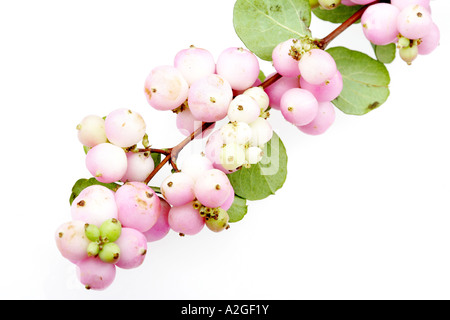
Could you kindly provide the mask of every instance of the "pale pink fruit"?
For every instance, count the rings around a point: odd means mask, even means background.
[[[421,55],[426,55],[431,53],[432,52],[439,46],[440,42],[440,31],[438,27],[435,23],[433,23],[428,34],[420,39],[420,41],[418,47],[418,53]]]
[[[398,16],[397,21],[397,26],[399,31],[402,36],[411,39],[419,39],[426,36],[430,32],[433,23],[431,15],[427,9],[419,5],[412,4],[406,7],[402,10]]]
[[[82,190],[78,196],[73,201],[71,207],[71,213],[72,219],[95,225],[99,228],[105,220],[118,218],[118,209],[115,200],[115,196],[113,191],[101,185],[92,185]]]
[[[107,139],[105,131],[105,120],[99,116],[95,115],[89,115],[84,117],[81,122],[77,125],[78,135],[79,140],[84,146],[89,147],[93,147],[98,144],[107,142]]]
[[[395,42],[399,33],[397,26],[397,21],[400,11],[396,6],[385,3],[378,3],[368,7],[361,18],[361,24],[366,38],[372,43],[376,45],[386,45]]]
[[[127,182],[116,191],[115,196],[118,209],[118,218],[123,227],[133,228],[141,232],[144,232],[150,229],[156,222],[159,216],[160,210],[160,203],[159,198],[153,190],[143,182]]]
[[[194,180],[189,174],[182,172],[175,172],[166,178],[161,184],[161,192],[167,202],[173,206],[179,206],[195,200],[194,187]]]
[[[334,105],[330,102],[320,102],[319,105],[319,110],[317,115],[313,121],[308,124],[304,126],[298,126],[298,129],[307,134],[312,135],[318,135],[322,134],[328,130],[335,120],[335,109]]]
[[[146,125],[142,116],[138,113],[126,108],[122,108],[113,111],[106,116],[105,123],[105,128],[107,139],[113,144],[122,148],[126,148],[134,145],[141,141],[146,132]]]
[[[99,290],[103,290],[110,286],[113,282],[115,278],[116,274],[116,269],[115,265],[110,263],[106,263],[102,261],[97,257],[90,257],[80,261],[77,265],[77,271],[76,273],[79,280],[85,287],[86,289]]]
[[[228,198],[230,194],[233,190],[227,175],[223,172],[217,169],[212,169],[205,172],[196,180],[194,188],[195,195],[198,201],[203,205],[207,207],[215,208],[221,206]]]
[[[85,232],[85,222],[81,221],[71,221],[63,224],[56,230],[55,237],[56,244],[62,256],[74,263],[76,263],[88,257],[87,252],[87,248],[90,242],[90,240],[86,237]]]
[[[125,182],[129,181],[130,182],[134,181],[137,182],[144,182],[149,175],[154,169],[155,165],[154,166],[154,161],[150,153],[151,152],[126,152],[127,160],[127,171],[121,179],[121,181]]]
[[[258,78],[260,69],[258,60],[254,54],[245,48],[232,47],[223,51],[219,56],[216,65],[216,73],[228,81],[234,90],[243,90],[252,86]]]
[[[97,145],[88,151],[85,161],[88,171],[99,181],[103,183],[110,183],[118,181],[123,177],[127,169],[127,159],[125,151],[119,147],[109,143],[102,143]]]
[[[172,66],[158,66],[151,71],[145,81],[144,90],[148,103],[154,108],[158,110],[172,110],[184,103],[188,96],[189,86],[187,82],[184,78],[180,70]]]
[[[316,116],[318,112],[318,103],[316,99],[312,93],[307,90],[303,89],[289,89],[283,96],[281,102],[281,111],[285,119],[289,122],[295,125],[300,126],[305,125],[311,122]]]
[[[281,77],[281,78],[269,86],[265,90],[269,97],[269,104],[271,108],[275,109],[280,110],[280,102],[283,95],[287,90],[294,88],[299,88],[299,77]]]
[[[319,49],[313,49],[303,54],[298,63],[299,70],[302,77],[309,83],[316,85],[320,84],[330,79],[334,76],[337,71],[337,67],[335,62],[332,56],[327,52],[323,50]]]
[[[317,85],[313,85],[308,83],[302,78],[300,78],[300,85],[302,89],[305,89],[311,92],[317,100],[318,102],[331,101],[339,96],[343,88],[343,81],[341,73],[338,70],[335,75],[335,76],[321,84]]]
[[[199,210],[194,207],[194,203],[191,202],[184,205],[176,207],[172,207],[169,212],[168,219],[169,224],[172,230],[181,234],[186,235],[194,235],[200,232],[203,228],[205,224],[205,219],[200,215]]]
[[[282,42],[276,46],[272,53],[272,59],[275,70],[280,74],[285,77],[295,77],[300,75],[300,72],[298,68],[298,61],[291,56],[290,54],[292,46],[294,46],[297,39],[289,39],[289,40]]]
[[[144,234],[135,229],[131,228],[122,228],[120,237],[115,242],[120,249],[120,258],[116,265],[118,267],[125,269],[130,269],[135,268],[141,265],[145,259],[147,252],[147,239]]]
[[[189,91],[188,100],[189,108],[194,118],[203,122],[216,122],[226,117],[229,105],[233,97],[233,92],[229,83],[221,76],[214,74],[198,80],[193,83]]]
[[[191,46],[190,48],[184,49],[178,52],[175,57],[174,62],[174,66],[179,70],[180,70],[183,76],[186,80],[189,85],[199,79],[207,76],[211,74],[215,73],[216,64],[213,56],[208,50]]]

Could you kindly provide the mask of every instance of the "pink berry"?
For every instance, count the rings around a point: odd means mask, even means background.
[[[406,7],[402,10],[398,16],[397,22],[397,26],[399,31],[402,36],[411,39],[418,39],[426,36],[430,32],[433,22],[431,18],[431,15],[427,9],[419,5],[414,5],[414,4]]]
[[[230,83],[231,87],[235,90],[243,90],[253,86],[259,75],[260,69],[258,60],[254,54],[248,50],[243,48],[232,47],[225,50],[219,55],[216,66],[216,72]]]
[[[78,131],[78,139],[84,146],[89,147],[93,147],[98,144],[107,142],[107,139],[105,131],[105,120],[99,116],[95,115],[88,115],[82,119],[80,123],[76,127]]]
[[[206,122],[216,122],[226,117],[229,105],[233,97],[233,92],[229,83],[223,77],[214,74],[198,80],[193,83],[189,91],[188,100],[189,109],[196,120]]]
[[[148,242],[152,242],[160,240],[166,236],[170,230],[170,227],[168,221],[168,214],[171,207],[167,202],[167,201],[160,197],[160,204],[161,210],[157,222],[148,231],[144,232]]]
[[[115,196],[118,209],[118,218],[123,227],[133,228],[141,232],[144,232],[150,229],[157,221],[160,211],[160,203],[159,198],[153,190],[143,182],[127,182],[116,191]]]
[[[127,169],[127,159],[124,149],[109,143],[102,143],[97,145],[88,151],[85,161],[88,171],[99,181],[103,183],[110,183],[118,181],[123,177]]]
[[[386,45],[395,42],[399,33],[397,26],[397,20],[400,10],[396,6],[385,3],[378,3],[368,7],[361,18],[361,24],[366,38],[372,43],[376,45]]]
[[[90,257],[80,261],[77,265],[77,276],[81,283],[84,285],[86,289],[99,290],[103,290],[110,286],[113,282],[115,278],[116,273],[116,269],[115,265],[110,263],[106,263],[102,261],[97,257]]]
[[[86,237],[85,232],[85,226],[87,224],[83,221],[78,221],[74,220],[63,224],[56,230],[55,237],[56,244],[62,256],[74,263],[76,263],[88,257],[87,252],[87,248],[90,242],[90,240]]]
[[[283,95],[287,90],[294,88],[299,88],[299,81],[298,77],[281,77],[281,78],[269,86],[265,90],[269,97],[269,103],[271,108],[279,110],[280,108],[280,102]]]
[[[125,269],[130,269],[135,268],[141,265],[146,257],[147,249],[147,239],[144,234],[132,228],[122,228],[120,237],[115,242],[120,249],[120,258],[116,264],[116,266]]]
[[[273,65],[277,72],[283,76],[288,77],[295,77],[300,75],[300,72],[298,68],[298,61],[291,56],[290,53],[292,47],[297,40],[295,39],[290,39],[277,45],[273,51],[272,55]]]
[[[144,182],[145,180],[154,169],[155,166],[153,158],[151,156],[150,152],[126,152],[127,160],[127,171],[121,179],[121,181],[125,182],[129,181],[130,182],[135,181],[140,182]]]
[[[169,224],[172,230],[181,234],[186,235],[194,235],[200,232],[203,228],[205,224],[205,219],[200,215],[199,210],[195,206],[193,202],[191,202],[184,205],[176,207],[172,207],[169,212],[168,219]]]
[[[92,185],[82,190],[72,203],[71,208],[71,215],[73,220],[77,220],[100,227],[105,220],[118,218],[118,210],[116,205],[114,192],[106,187],[99,185]]]
[[[189,87],[180,70],[171,66],[159,66],[152,70],[146,79],[144,87],[147,100],[152,107],[158,110],[172,110],[184,103],[188,95]]]
[[[305,89],[311,92],[317,100],[319,102],[327,101],[331,101],[339,96],[343,88],[343,82],[341,73],[338,70],[335,75],[330,79],[321,84],[317,85],[312,85],[307,82],[302,78],[300,78],[300,84],[301,88]]]
[[[307,134],[312,135],[318,135],[322,134],[329,129],[330,126],[334,123],[335,119],[335,109],[334,105],[330,102],[320,102],[319,105],[319,110],[317,115],[313,121],[308,124],[304,126],[298,126],[298,129]]]
[[[439,46],[440,42],[440,31],[438,27],[435,23],[433,23],[428,34],[420,39],[420,41],[418,47],[418,53],[422,55],[426,55],[431,53],[432,52]]]
[[[179,70],[180,70],[183,76],[186,80],[189,85],[193,83],[197,80],[205,77],[211,74],[215,74],[215,61],[213,56],[208,50],[191,46],[190,48],[181,50],[176,55],[174,61],[174,66]]]
[[[285,119],[289,122],[297,126],[305,125],[311,122],[316,116],[318,112],[318,103],[316,99],[312,93],[307,90],[303,89],[298,89],[294,88],[287,91],[283,96],[281,100],[281,111]]]
[[[179,206],[195,200],[194,187],[194,180],[189,174],[182,172],[175,172],[165,179],[161,184],[161,192],[167,202],[173,206]]]
[[[330,79],[334,76],[337,71],[337,67],[335,62],[333,58],[330,54],[323,50],[319,49],[313,49],[303,54],[298,64],[301,76],[308,82],[315,85],[318,85]]]
[[[146,132],[146,125],[144,120],[140,114],[129,109],[122,108],[113,111],[106,116],[105,123],[105,130],[108,140],[113,144],[123,148],[126,148],[134,145],[141,141]]]
[[[228,179],[227,175],[223,172],[217,169],[210,169],[199,176],[195,183],[194,188],[195,195],[198,201],[203,205],[207,207],[215,208],[221,206],[227,200],[229,196],[232,191],[232,187]]]

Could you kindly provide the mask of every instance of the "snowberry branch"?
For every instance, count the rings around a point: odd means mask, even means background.
[[[179,171],[179,170],[176,164],[176,160],[182,149],[199,135],[215,123],[203,123],[201,127],[196,130],[177,145],[175,147],[167,149],[141,149],[144,151],[149,151],[161,154],[165,156],[163,160],[159,163],[146,179],[144,183],[148,184],[151,180],[161,169],[165,164],[170,163],[174,171]],[[320,49],[325,49],[332,40],[333,40],[348,28],[361,18],[366,9],[371,5],[378,2],[389,2],[384,0],[380,0],[364,6],[360,9],[328,35],[315,43]],[[259,85],[264,89],[265,89],[277,81],[282,77],[278,72],[274,74]]]

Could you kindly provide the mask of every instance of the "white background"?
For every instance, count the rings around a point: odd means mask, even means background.
[[[306,136],[283,120],[279,113],[273,112],[272,125],[285,143],[289,157],[287,182],[277,194],[259,202],[250,202],[248,216],[225,232],[216,234],[206,229],[196,236],[182,238],[172,232],[162,241],[150,244],[146,262],[135,270],[119,270],[115,281],[105,292],[86,291],[75,277],[75,267],[60,255],[55,245],[54,234],[57,227],[70,219],[69,197],[72,185],[78,178],[90,177],[84,165],[84,153],[77,139],[75,126],[87,114],[105,115],[116,108],[130,108],[144,115],[154,147],[171,147],[183,139],[175,127],[175,115],[154,110],[147,105],[142,85],[149,71],[158,65],[171,63],[176,53],[192,44],[210,50],[216,58],[224,48],[243,45],[232,29],[232,0],[152,1],[81,0],[75,1],[1,1],[0,5],[0,88],[2,165],[0,239],[0,298],[7,299],[449,299],[450,294],[450,105],[448,98],[450,3],[446,0],[433,1],[433,17],[442,30],[441,45],[432,55],[419,57],[411,67],[399,60],[388,66],[391,76],[391,95],[387,103],[364,117],[343,115],[339,110],[334,126],[321,137]],[[342,45],[373,55],[359,25],[354,26],[330,45]],[[314,36],[323,37],[336,26],[313,19],[311,27]],[[260,62],[266,75],[274,71],[270,63]],[[155,179],[155,185],[167,173],[163,171]],[[192,144],[181,156],[189,154]]]

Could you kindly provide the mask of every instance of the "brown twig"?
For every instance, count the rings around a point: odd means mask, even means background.
[[[165,156],[163,160],[158,164],[146,179],[145,182],[147,185],[151,180],[156,174],[156,173],[160,171],[163,166],[168,162],[171,164],[174,170],[179,171],[176,165],[176,160],[178,156],[181,151],[187,144],[193,140],[199,135],[213,125],[215,123],[203,123],[201,127],[196,130],[177,145],[172,148],[168,149],[154,149],[157,150],[164,150],[165,152],[163,153]]]

